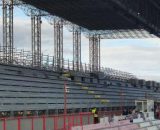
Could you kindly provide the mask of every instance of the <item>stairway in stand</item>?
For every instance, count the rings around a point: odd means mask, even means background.
[[[104,98],[100,95],[96,93],[96,91],[91,90],[91,88],[87,86],[83,85],[83,83],[76,81],[75,80],[75,84],[81,87],[81,89],[85,90],[85,92],[86,90],[88,94],[93,96],[94,98],[99,100],[101,104],[106,104],[110,101],[108,100],[105,98]],[[61,75],[65,78],[70,78],[71,77],[71,73],[69,72],[65,72],[65,73]]]

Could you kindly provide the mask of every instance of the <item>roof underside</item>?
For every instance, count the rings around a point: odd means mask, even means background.
[[[32,5],[53,15],[55,15],[65,19],[71,22],[80,26],[88,29],[89,30],[106,30],[133,29],[140,29],[142,28],[147,30],[152,33],[157,35],[159,32],[160,22],[155,21],[160,19],[160,11],[159,4],[158,0],[21,0],[28,4]]]

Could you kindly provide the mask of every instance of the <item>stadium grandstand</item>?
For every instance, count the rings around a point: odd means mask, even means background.
[[[101,66],[101,39],[145,38],[150,38],[159,37],[160,23],[159,24],[160,2],[157,0],[82,0],[77,1],[73,0],[19,0],[1,0],[3,28],[3,42],[0,48],[0,130],[156,130],[160,129],[160,98],[160,83],[155,81],[148,81],[141,79],[130,73]],[[18,49],[14,47],[14,6],[22,9],[31,19],[31,50]],[[42,17],[45,17],[54,28],[54,56],[45,55],[42,53],[41,38],[41,31]],[[69,27],[67,29],[73,33],[73,61],[64,59],[63,48],[63,26]],[[81,57],[81,35],[83,32],[88,39],[89,43],[89,64],[83,63]]]

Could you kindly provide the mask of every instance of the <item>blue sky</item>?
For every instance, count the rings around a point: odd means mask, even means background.
[[[149,80],[153,80],[160,81],[160,40],[155,38],[153,39],[130,39],[112,40],[106,39],[101,40],[101,56],[102,66],[117,69],[124,71],[130,72],[136,75],[141,78],[143,78]],[[30,17],[26,16],[22,10],[15,7],[15,11],[14,15],[15,15],[14,23],[15,31],[14,29],[15,37],[14,35],[15,43],[15,47],[20,48],[24,48],[28,50],[32,49],[31,48],[31,36]],[[54,46],[53,41],[53,26],[51,25],[43,18],[42,29],[42,49],[43,53],[53,55]],[[65,28],[64,29],[64,54],[65,54],[64,58],[72,60],[72,33],[67,30],[69,29]],[[89,49],[88,43],[88,39],[84,36],[82,36],[82,61],[88,63],[88,47]],[[2,43],[2,17],[0,17],[0,43]],[[0,11],[0,16],[2,16],[2,11]]]

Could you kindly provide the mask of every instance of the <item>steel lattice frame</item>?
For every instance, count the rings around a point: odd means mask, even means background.
[[[89,62],[90,66],[90,70],[91,72],[95,72],[100,71],[101,66],[100,63],[101,65],[100,56],[100,35],[90,35],[89,38],[89,60],[90,64]]]
[[[136,0],[132,1],[126,0],[113,0],[111,1],[122,9],[127,13],[130,15],[130,19],[134,18],[134,20],[136,20],[142,24],[143,28],[149,28],[146,30],[158,36],[159,37],[160,28],[159,30],[160,25],[159,22],[160,14],[159,16],[160,10],[160,5],[159,0]]]
[[[57,71],[58,70],[63,69],[63,21],[61,20],[56,20],[55,18],[54,23],[54,60],[55,58],[54,63],[54,65]]]
[[[32,66],[35,67],[41,67],[41,23],[42,25],[41,16],[39,15],[35,15],[34,12],[31,16],[31,21],[32,37]]]
[[[4,63],[13,63],[13,0],[8,1],[4,0],[2,1],[3,3],[3,7],[2,5],[3,13],[3,51]]]
[[[80,29],[75,29],[73,25],[73,70],[78,71],[82,70],[81,69],[81,29],[79,28]]]

